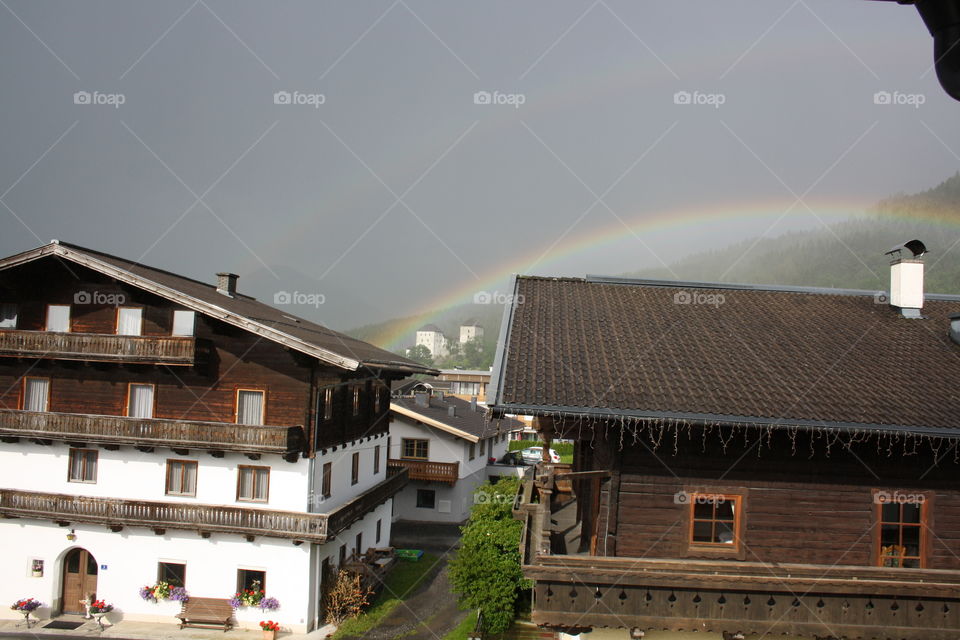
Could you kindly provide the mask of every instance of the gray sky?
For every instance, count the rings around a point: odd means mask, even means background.
[[[960,106],[941,92],[932,69],[932,42],[915,10],[895,3],[837,0],[538,1],[453,3],[448,1],[256,2],[219,1],[117,2],[2,0],[0,4],[0,254],[7,255],[59,238],[209,281],[216,270],[238,271],[241,290],[269,299],[277,290],[324,294],[326,303],[293,310],[341,328],[414,313],[436,303],[466,301],[474,292],[499,289],[508,272],[578,275],[636,270],[739,238],[831,223],[895,192],[924,190],[952,174],[960,164]],[[902,104],[874,104],[880,90]]]

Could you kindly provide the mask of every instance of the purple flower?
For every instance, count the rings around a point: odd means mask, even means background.
[[[156,602],[157,600],[153,586],[145,586],[140,588],[139,593],[140,596],[143,600],[148,601]]]
[[[276,598],[270,597],[265,597],[260,600],[259,607],[262,611],[270,610],[272,611],[280,608],[280,603]]]
[[[241,602],[239,598],[240,597],[234,596],[229,600],[229,604],[230,604],[232,608],[237,609],[241,606]]]
[[[168,599],[176,601],[185,602],[189,599],[186,589],[183,587],[175,587],[171,589]]]

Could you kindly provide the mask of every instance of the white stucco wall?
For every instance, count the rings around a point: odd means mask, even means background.
[[[321,513],[335,509],[359,494],[364,492],[386,479],[388,433],[383,433],[379,435],[355,441],[346,445],[319,451],[313,461],[313,483],[309,490],[311,511]],[[331,462],[331,498],[324,498],[322,494],[322,479],[323,465]],[[352,458],[354,452],[360,452],[358,481],[356,485],[351,485]],[[374,473],[374,456],[378,446],[380,462],[378,473]]]

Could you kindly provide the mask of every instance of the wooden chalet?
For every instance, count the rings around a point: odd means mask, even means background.
[[[890,293],[614,279],[517,277],[505,316],[489,401],[494,414],[532,415],[544,439],[569,438],[576,441],[573,470],[561,473],[545,463],[527,477],[515,515],[523,521],[522,559],[525,575],[533,580],[533,620],[539,625],[582,637],[652,638],[665,631],[703,632],[700,637],[789,637],[895,640],[950,640],[960,637],[960,408],[960,296],[922,295],[922,245],[906,245],[915,251],[903,260],[894,250]]]

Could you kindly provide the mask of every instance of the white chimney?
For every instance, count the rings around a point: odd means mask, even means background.
[[[925,246],[920,240],[912,240],[890,249],[886,254],[891,256],[890,289],[889,304],[900,309],[905,317],[919,317],[919,311],[923,308],[924,294],[924,269],[922,257],[927,251]]]
[[[217,292],[231,297],[235,296],[237,289],[237,283],[239,276],[236,274],[225,272],[216,273],[217,277]]]

